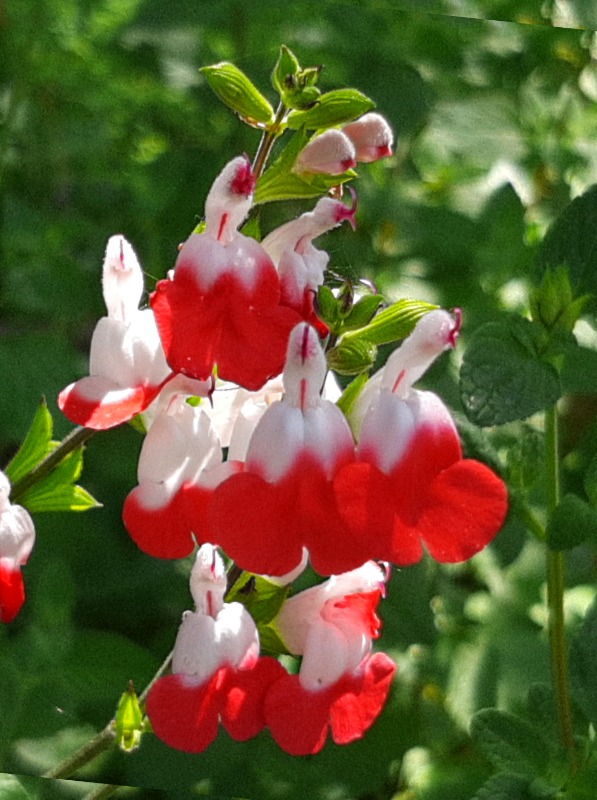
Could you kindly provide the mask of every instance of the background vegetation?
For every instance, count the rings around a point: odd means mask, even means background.
[[[538,243],[547,226],[572,198],[597,181],[597,111],[596,16],[592,0],[409,0],[298,0],[294,3],[178,0],[3,0],[0,7],[0,460],[4,465],[27,430],[41,395],[47,396],[58,439],[71,428],[55,408],[57,390],[86,373],[89,337],[103,309],[99,276],[106,238],[120,231],[134,244],[147,273],[147,289],[173,265],[177,247],[194,225],[211,181],[233,154],[256,151],[258,133],[243,126],[215,99],[197,68],[225,59],[235,62],[265,91],[281,43],[287,44],[305,65],[325,64],[320,87],[355,86],[374,99],[397,131],[396,157],[362,170],[358,232],[336,231],[326,238],[334,270],[370,278],[393,300],[406,295],[464,308],[464,341],[479,324],[525,308]],[[400,663],[392,702],[367,738],[349,747],[328,746],[318,757],[297,760],[278,751],[266,734],[242,746],[222,735],[206,754],[191,757],[169,750],[150,735],[133,755],[112,752],[81,775],[87,780],[147,787],[140,796],[212,796],[296,800],[470,800],[492,771],[467,732],[471,714],[489,704],[521,713],[530,682],[550,679],[544,622],[544,557],[514,514],[494,545],[462,568],[423,563],[394,573],[384,613],[384,646]],[[171,648],[182,611],[189,606],[188,565],[154,560],[137,551],[120,523],[121,502],[134,484],[141,436],[129,427],[97,436],[88,444],[83,484],[105,507],[80,515],[37,515],[37,545],[25,573],[29,600],[15,623],[0,630],[0,771],[28,776],[41,775],[107,723],[130,677],[141,690]],[[567,606],[572,630],[594,595],[596,549],[589,545],[570,551]],[[564,437],[569,477],[595,442],[594,396],[587,394],[571,405]],[[5,781],[6,797],[24,797],[38,789],[50,797],[79,797],[90,786],[43,783],[22,776],[19,784]],[[457,355],[434,368],[427,383],[441,391],[458,415]],[[519,436],[520,427],[504,426],[491,437],[492,457],[498,460]],[[459,415],[468,447],[483,448],[487,441]],[[264,228],[301,208],[265,209]],[[583,326],[584,343],[595,347],[594,329]]]

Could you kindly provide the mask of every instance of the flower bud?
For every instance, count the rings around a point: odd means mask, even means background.
[[[367,163],[392,155],[393,132],[385,118],[377,113],[373,112],[364,115],[358,120],[347,125],[342,128],[343,134],[349,138],[355,149],[357,161]]]
[[[350,139],[337,129],[330,129],[310,140],[299,155],[293,169],[296,173],[321,173],[333,175],[339,175],[356,166],[355,149]]]
[[[142,271],[136,255],[131,245],[121,234],[110,237],[107,244],[103,265],[102,283],[104,297],[109,317],[128,323],[133,315],[137,311],[143,290],[144,284]]]

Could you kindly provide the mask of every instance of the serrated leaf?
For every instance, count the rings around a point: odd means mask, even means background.
[[[200,70],[207,80],[212,89],[220,99],[224,103],[248,122],[252,121],[265,124],[273,121],[274,111],[271,105],[247,76],[243,72],[230,62],[223,62],[210,66],[204,67]]]
[[[362,93],[354,89],[339,89],[322,94],[314,107],[304,111],[294,111],[289,114],[287,121],[288,126],[293,129],[298,129],[302,127],[312,130],[323,129],[343,124],[358,118],[375,107],[375,103]]]
[[[574,698],[585,715],[595,727],[597,723],[597,601],[589,609],[581,626],[575,633],[570,646],[570,675],[571,687]]]
[[[542,274],[551,267],[556,269],[564,265],[568,267],[571,284],[576,296],[586,294],[597,295],[597,271],[594,266],[597,261],[597,185],[590,188],[583,194],[573,200],[547,231],[540,248],[538,256],[538,267]]]
[[[543,739],[539,728],[530,722],[510,713],[491,708],[485,708],[475,714],[471,724],[471,736],[482,752],[494,766],[498,770],[533,779],[546,774],[550,763],[551,750]]]
[[[16,454],[6,467],[5,472],[13,485],[26,475],[41,461],[49,454],[53,448],[51,441],[53,430],[53,421],[46,402],[44,398],[39,405],[30,428],[24,440]]]
[[[532,322],[522,319],[514,319],[506,323],[489,323],[476,330],[464,355],[460,376],[460,395],[469,421],[481,426],[498,425],[515,420],[522,420],[553,405],[561,395],[560,379],[557,372],[551,364],[541,360],[536,351],[536,340]]]
[[[597,540],[597,511],[581,498],[573,494],[567,494],[560,501],[549,518],[546,531],[548,545],[551,549],[560,551],[572,549],[589,538]]]
[[[376,315],[370,323],[356,331],[347,332],[343,337],[348,340],[356,337],[366,339],[376,345],[387,344],[402,339],[412,332],[418,320],[428,312],[438,308],[438,306],[422,301],[407,299],[402,299]]]

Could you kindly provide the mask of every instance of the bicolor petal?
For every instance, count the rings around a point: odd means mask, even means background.
[[[25,600],[25,591],[21,568],[27,562],[35,541],[35,527],[29,514],[22,506],[9,502],[10,483],[6,475],[0,471],[0,622],[9,623],[16,617]]]

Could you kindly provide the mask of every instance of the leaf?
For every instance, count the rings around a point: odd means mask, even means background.
[[[342,330],[345,332],[360,329],[370,323],[379,307],[385,301],[381,295],[367,295],[354,304],[347,316],[342,320]]]
[[[266,625],[277,615],[287,596],[289,590],[287,586],[281,586],[260,576],[245,572],[236,582],[226,597],[226,602],[238,601],[245,606],[257,624]]]
[[[471,800],[541,800],[541,798],[551,798],[556,796],[557,790],[552,787],[540,787],[529,779],[515,774],[503,773],[493,776],[482,786]]]
[[[272,74],[272,85],[282,96],[295,83],[300,70],[300,64],[290,49],[283,44],[280,49],[280,53]]]
[[[561,373],[562,386],[564,393],[569,394],[579,393],[588,394],[597,393],[597,351],[577,345],[566,350]]]
[[[597,260],[597,184],[573,200],[547,231],[540,248],[537,263],[541,274],[551,267],[556,268],[567,265],[572,286],[576,295],[590,294],[597,295],[597,272],[594,267]]]
[[[265,124],[273,121],[274,111],[270,103],[243,72],[234,65],[228,62],[223,62],[210,66],[204,67],[200,70],[217,96],[229,107],[247,121],[252,121]]]
[[[289,114],[287,122],[289,127],[296,130],[302,127],[312,130],[327,128],[343,124],[358,118],[375,107],[375,103],[362,93],[354,89],[339,89],[322,94],[315,105],[310,109],[303,111],[294,111]]]
[[[339,304],[337,299],[330,288],[324,284],[318,287],[316,298],[315,307],[318,315],[329,328],[335,333],[340,319]]]
[[[548,546],[553,550],[561,551],[572,549],[590,538],[597,541],[597,511],[581,498],[573,494],[566,494],[558,504],[549,518],[546,531]]]
[[[85,489],[74,484],[81,475],[83,463],[83,448],[80,447],[68,455],[46,476],[23,493],[19,498],[20,502],[31,512],[66,511],[82,511],[101,506]]]
[[[528,721],[509,713],[492,708],[485,708],[475,714],[471,724],[471,736],[480,749],[496,769],[531,779],[544,775],[549,768],[551,753],[547,743],[543,740],[539,728]]]
[[[561,395],[559,375],[552,365],[541,359],[537,352],[539,345],[539,333],[532,322],[519,318],[514,318],[504,323],[489,323],[476,330],[464,355],[460,376],[460,394],[468,419],[479,426],[498,425],[515,420],[522,420],[554,404]]]
[[[51,439],[53,430],[53,422],[44,397],[39,405],[30,428],[18,451],[5,469],[6,473],[13,485],[27,474],[52,451]]]
[[[597,725],[597,601],[589,609],[581,626],[576,632],[571,642],[570,649],[570,678],[572,693],[574,698],[585,715],[593,725]]]
[[[367,339],[354,337],[350,339],[342,339],[339,344],[332,348],[327,353],[327,362],[330,369],[341,375],[355,375],[369,370],[374,364],[377,354],[377,346]]]
[[[422,301],[407,299],[402,299],[376,315],[370,323],[356,331],[347,332],[344,336],[344,340],[356,338],[365,339],[376,345],[387,344],[401,339],[410,334],[418,320],[428,312],[438,308],[438,306]]]
[[[357,398],[367,382],[369,377],[365,371],[352,380],[344,390],[337,402],[338,406],[346,416],[348,416]]]

